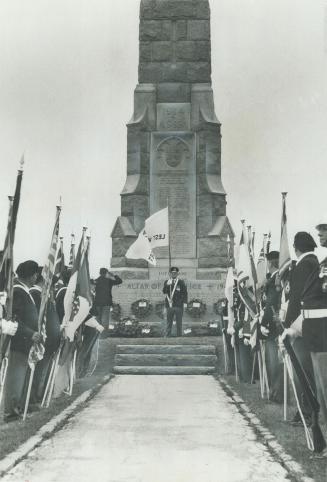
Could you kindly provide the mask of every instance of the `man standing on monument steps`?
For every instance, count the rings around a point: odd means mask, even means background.
[[[187,289],[186,285],[184,281],[178,277],[179,272],[179,268],[175,267],[170,267],[170,273],[171,277],[164,282],[163,293],[166,295],[165,302],[167,310],[167,319],[166,336],[169,337],[171,336],[172,326],[174,318],[176,319],[177,331],[177,335],[178,337],[182,336],[182,321],[184,304],[187,303]]]

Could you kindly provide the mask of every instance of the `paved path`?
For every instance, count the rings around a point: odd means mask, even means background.
[[[5,482],[183,482],[279,482],[287,479],[286,472],[278,463],[274,462],[264,446],[256,440],[254,433],[225,394],[216,380],[209,376],[118,376],[108,383],[83,411],[78,414],[59,432],[35,451],[1,480]]]

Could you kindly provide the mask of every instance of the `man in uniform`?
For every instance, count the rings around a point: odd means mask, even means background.
[[[300,317],[303,309],[303,303],[307,303],[307,296],[311,291],[310,280],[312,279],[317,281],[319,277],[319,263],[314,251],[317,246],[314,240],[310,234],[306,232],[299,232],[295,235],[294,242],[294,246],[297,262],[291,273],[289,300],[284,327],[288,328]],[[312,361],[307,341],[302,334],[296,337],[293,346],[295,352],[313,388],[315,389],[315,380]],[[295,375],[295,381],[302,411],[306,419],[310,424],[311,409],[303,391],[302,387]],[[296,413],[293,419],[293,423],[301,423],[300,413]]]
[[[171,277],[164,282],[163,292],[166,296],[165,301],[167,312],[167,319],[166,336],[169,337],[171,336],[172,326],[174,318],[176,319],[177,331],[177,335],[178,337],[182,336],[182,321],[184,304],[186,304],[188,296],[187,293],[187,288],[184,281],[178,277],[179,273],[179,267],[171,267],[170,272]]]
[[[324,418],[325,423],[327,423],[327,257],[319,264],[315,262],[315,268],[307,279],[302,294],[302,308],[301,312],[289,329],[285,330],[283,336],[289,335],[294,338],[302,336],[311,355],[313,367],[317,395],[320,406],[320,411]],[[321,246],[327,247],[327,220],[316,226]],[[325,449],[320,456],[327,457],[327,449]]]
[[[104,328],[108,329],[110,320],[110,310],[113,303],[112,294],[112,287],[118,285],[122,284],[122,279],[118,275],[114,275],[106,268],[100,268],[100,277],[96,279],[94,306],[97,312],[99,322]]]
[[[277,339],[278,335],[278,331],[274,319],[274,312],[278,312],[280,298],[280,294],[276,287],[276,277],[278,272],[279,262],[279,251],[270,251],[266,256],[269,275],[266,282],[264,291],[265,299],[265,304],[260,327],[261,337],[265,342],[265,348],[268,376],[270,391],[270,400],[280,403],[282,402],[282,380],[283,374],[282,365],[279,361],[278,354],[278,343]]]
[[[10,421],[20,418],[24,407],[24,386],[28,368],[28,357],[30,349],[33,344],[41,341],[41,337],[38,331],[38,312],[34,301],[28,290],[35,284],[38,274],[38,264],[34,261],[29,260],[19,265],[16,271],[19,278],[15,281],[13,295],[13,318],[17,321],[18,325],[17,332],[12,338],[7,380],[5,404],[5,421]]]

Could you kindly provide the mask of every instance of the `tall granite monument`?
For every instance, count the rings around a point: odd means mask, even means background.
[[[190,299],[197,298],[207,305],[206,319],[214,318],[213,305],[223,294],[225,275],[229,260],[227,241],[229,236],[233,247],[234,234],[226,214],[226,195],[221,178],[221,126],[215,114],[211,77],[210,10],[208,0],[141,0],[140,14],[139,51],[139,81],[134,94],[134,115],[128,124],[127,169],[127,179],[121,195],[121,213],[112,232],[112,257],[111,266],[126,280],[116,295],[124,313],[128,314],[131,302],[144,297],[154,304],[162,300],[161,288],[168,271],[168,249],[162,247],[156,251],[157,267],[148,266],[144,260],[130,260],[125,257],[126,251],[136,239],[147,217],[166,206],[169,199],[171,252],[172,264],[180,267],[182,277],[188,282]]]

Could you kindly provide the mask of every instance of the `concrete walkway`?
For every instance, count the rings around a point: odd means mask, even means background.
[[[53,437],[45,442],[3,478],[3,482],[183,482],[264,482],[279,482],[287,479],[287,474],[280,464],[272,460],[264,445],[258,442],[251,429],[220,387],[217,381],[209,376],[125,376],[116,376],[94,399],[90,404]]]

